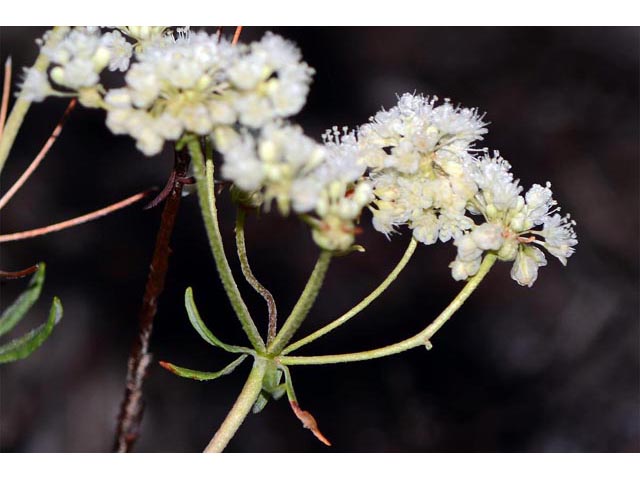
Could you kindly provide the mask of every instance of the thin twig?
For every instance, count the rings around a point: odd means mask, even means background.
[[[149,195],[150,191],[146,191],[134,195],[116,203],[90,213],[61,222],[44,227],[26,231],[9,234],[0,235],[0,243],[22,240],[36,237],[73,227],[109,214],[126,207]]]
[[[19,271],[0,271],[0,279],[5,280],[12,280],[22,278],[26,276],[30,275],[38,270],[40,264],[36,264],[32,266]]]
[[[11,57],[8,57],[5,63],[3,88],[2,95],[2,99],[0,107],[0,138],[2,137],[8,109],[12,71],[12,61]]]
[[[232,45],[236,45],[239,40],[239,38],[243,28],[242,26],[237,26],[235,30],[234,35],[232,41]]]
[[[158,300],[163,290],[169,264],[170,242],[180,204],[183,182],[179,180],[186,175],[190,159],[186,149],[181,152],[176,152],[173,174],[175,179],[172,189],[165,202],[151,262],[139,317],[139,326],[138,333],[129,357],[125,391],[119,414],[114,446],[114,450],[118,452],[130,452],[138,437],[144,408],[142,388],[151,359],[149,352],[149,343],[158,304]]]
[[[0,208],[1,210],[22,186],[39,165],[55,142],[60,134],[65,123],[69,115],[76,105],[76,100],[74,97],[69,103],[58,123],[42,148],[38,154],[29,166],[14,184],[3,196],[0,200]]]
[[[268,322],[267,345],[273,342],[277,333],[277,307],[273,296],[269,290],[256,278],[251,269],[247,254],[244,230],[246,214],[242,207],[238,207],[235,230],[236,234],[236,241],[238,257],[241,265],[241,269],[246,280],[254,289],[259,294],[263,297],[267,304],[268,312]]]

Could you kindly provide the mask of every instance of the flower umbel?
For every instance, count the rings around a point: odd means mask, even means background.
[[[493,156],[486,155],[474,163],[472,176],[478,187],[478,191],[469,203],[468,211],[474,215],[482,215],[486,223],[473,225],[469,232],[456,239],[455,244],[458,248],[457,258],[450,265],[454,279],[461,280],[475,274],[484,251],[495,251],[499,259],[505,261],[515,261],[510,276],[521,285],[531,287],[537,278],[538,268],[547,264],[544,254],[535,245],[543,246],[550,253],[558,258],[564,266],[574,251],[574,247],[577,243],[577,237],[573,228],[575,224],[568,215],[564,217],[557,213],[560,209],[552,196],[551,185],[548,181],[545,187],[535,184],[522,196],[522,188],[510,172],[511,165],[496,152]]]
[[[473,109],[454,107],[448,100],[437,106],[437,97],[431,98],[404,93],[394,108],[378,113],[359,129],[359,140],[370,175],[376,199],[373,203],[373,224],[376,229],[388,236],[400,225],[408,225],[418,241],[428,245],[439,240],[445,242],[458,236],[471,226],[471,222],[465,215],[466,204],[475,194],[477,187],[470,177],[470,165],[473,159],[471,154],[473,143],[481,138],[487,131],[480,115]]]

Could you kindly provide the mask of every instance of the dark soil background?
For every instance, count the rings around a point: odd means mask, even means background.
[[[525,186],[550,180],[557,200],[578,221],[579,246],[565,269],[552,256],[532,289],[520,287],[509,278],[509,265],[499,264],[472,298],[435,338],[433,351],[417,350],[398,356],[360,364],[291,368],[301,407],[310,410],[334,445],[329,451],[298,423],[285,400],[270,403],[261,415],[250,416],[230,445],[229,451],[305,452],[640,451],[639,212],[639,29],[627,28],[271,28],[299,45],[307,62],[317,70],[307,106],[297,119],[315,137],[332,125],[356,126],[407,90],[438,95],[487,112],[490,131],[483,145],[500,150]],[[160,210],[143,211],[139,204],[94,223],[33,240],[2,245],[0,263],[4,270],[20,269],[44,259],[49,269],[43,295],[15,336],[44,321],[53,294],[62,298],[66,314],[48,342],[28,360],[0,366],[0,450],[6,452],[70,452],[109,451],[116,418]],[[112,136],[104,125],[104,113],[78,107],[43,165],[3,212],[1,230],[6,233],[34,228],[93,210],[151,186],[163,186],[173,161],[169,151],[156,158],[144,158],[128,138]],[[192,285],[203,317],[221,338],[242,343],[242,334],[219,284],[194,196],[185,197],[174,237],[170,271],[151,344],[155,358],[202,370],[218,370],[233,358],[206,345],[191,328],[182,305],[185,287]],[[384,297],[335,333],[299,351],[303,354],[339,353],[381,346],[415,334],[450,301],[461,285],[451,279],[447,265],[456,254],[453,245],[420,248],[409,266]],[[200,452],[221,422],[245,380],[248,362],[232,376],[204,384],[175,377],[153,364],[146,387],[147,408],[137,452]],[[317,253],[306,229],[296,221],[273,214],[250,220],[246,239],[255,272],[276,297],[282,317],[286,316],[314,263]],[[334,260],[326,285],[300,334],[308,333],[343,313],[374,287],[396,263],[410,238],[408,232],[389,241],[372,229],[367,216],[360,241],[368,252]],[[66,106],[64,100],[52,99],[32,107],[3,173],[2,190],[6,190],[40,148]],[[11,54],[15,69],[32,63],[37,53],[35,42],[43,28],[0,28],[1,60]],[[250,288],[242,285],[261,330],[266,331],[266,308]],[[26,284],[26,280],[2,284],[2,305],[6,307]],[[228,207],[221,221],[230,248],[233,217]],[[258,39],[267,28],[244,28],[243,40]]]

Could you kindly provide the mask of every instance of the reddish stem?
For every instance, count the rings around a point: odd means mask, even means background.
[[[5,124],[8,107],[11,83],[12,69],[12,62],[11,57],[8,57],[5,63],[4,78],[3,86],[2,97],[0,104],[0,137],[1,139]]]
[[[20,271],[4,271],[0,270],[0,279],[5,280],[12,280],[22,278],[26,276],[30,275],[38,270],[39,266],[40,265],[36,264]]]
[[[239,38],[243,28],[242,26],[237,26],[235,30],[234,35],[232,41],[232,45],[236,45],[239,40]]]
[[[25,231],[8,234],[0,235],[0,243],[29,239],[65,229],[82,224],[114,212],[130,205],[149,195],[150,191],[138,193],[125,199],[98,210],[68,220],[43,227]]]
[[[69,115],[76,105],[76,100],[74,97],[69,103],[62,116],[52,133],[38,154],[21,176],[7,192],[3,196],[0,200],[0,210],[4,207],[13,196],[22,186],[39,165],[46,155],[57,139]]]

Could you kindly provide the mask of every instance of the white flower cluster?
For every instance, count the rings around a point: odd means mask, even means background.
[[[477,110],[455,107],[447,100],[436,106],[437,99],[405,94],[391,110],[380,112],[359,129],[358,145],[367,166],[375,197],[371,207],[374,227],[388,236],[400,225],[408,225],[418,241],[427,244],[452,240],[457,248],[457,257],[450,265],[454,279],[461,280],[478,273],[484,251],[492,251],[503,261],[515,261],[510,275],[521,285],[531,286],[536,281],[538,268],[547,264],[544,255],[534,244],[542,245],[564,264],[574,251],[577,240],[570,217],[560,217],[548,182],[545,188],[536,184],[522,197],[521,188],[510,172],[510,164],[497,155],[477,158],[472,144],[488,131]],[[485,221],[477,225],[476,220],[481,215]]]
[[[523,197],[521,188],[510,172],[511,165],[496,153],[492,157],[487,155],[473,164],[472,175],[478,186],[478,190],[468,206],[470,213],[484,216],[485,223],[472,227],[469,232],[457,238],[454,243],[457,247],[457,257],[450,265],[453,277],[458,280],[465,279],[478,271],[484,251],[494,251],[500,260],[514,262],[511,272],[512,278],[521,285],[531,287],[537,278],[538,268],[547,264],[544,254],[534,244],[541,245],[564,265],[573,253],[578,240],[572,226],[576,225],[569,215],[563,217],[556,212],[560,210],[552,196],[549,183],[544,186],[534,184]]]
[[[266,125],[258,131],[243,130],[239,132],[230,127],[219,127],[213,136],[215,146],[224,156],[222,171],[223,177],[264,205],[267,210],[274,201],[279,211],[286,215],[292,210],[298,214],[304,214],[313,228],[313,237],[320,246],[329,250],[344,251],[353,244],[356,229],[355,224],[363,208],[369,204],[373,198],[371,185],[364,177],[366,167],[360,160],[354,132],[340,131],[335,127],[325,133],[323,145],[306,136],[299,126],[275,122]]]
[[[101,72],[106,68],[110,70],[126,70],[132,53],[132,47],[118,31],[109,32],[104,34],[96,27],[76,27],[69,30],[61,41],[51,45],[47,42],[53,31],[48,31],[38,42],[41,46],[41,52],[52,65],[48,75],[33,68],[25,70],[25,81],[22,86],[22,94],[31,101],[41,101],[46,97],[52,95],[62,96],[77,95],[80,102],[86,106],[95,107],[100,106],[102,88],[99,84]]]
[[[137,141],[137,147],[148,156],[159,153],[166,141],[175,141],[188,134],[208,137],[223,159],[222,176],[233,183],[240,200],[268,210],[274,203],[281,214],[297,213],[311,225],[314,240],[324,249],[343,252],[352,248],[361,212],[367,207],[372,211],[374,228],[388,237],[402,225],[409,226],[415,239],[425,244],[452,241],[457,248],[457,257],[450,265],[454,279],[463,280],[478,272],[484,252],[493,252],[502,261],[515,261],[510,275],[521,285],[533,285],[539,268],[547,263],[544,254],[534,245],[541,245],[565,265],[577,242],[572,219],[560,216],[549,185],[535,185],[523,196],[518,180],[514,180],[509,163],[496,154],[479,156],[474,144],[488,131],[479,110],[454,106],[449,100],[404,93],[394,108],[380,111],[356,132],[335,127],[324,134],[322,143],[307,137],[299,126],[284,121],[304,106],[314,70],[304,63],[297,46],[269,32],[259,41],[247,45],[231,43],[205,32],[192,33],[188,27],[173,32],[166,27],[118,27],[104,31],[94,27],[68,28],[62,40],[49,47],[44,37],[42,51],[52,66],[47,74],[32,69],[27,72],[22,93],[35,102],[49,95],[77,95],[82,104],[107,110],[107,125],[115,134],[128,134]],[[108,89],[100,83],[100,73],[106,69],[124,72],[124,87]]]
[[[204,135],[211,133],[214,127],[221,124],[232,124],[235,120],[235,114],[231,105],[223,99],[225,77],[224,72],[230,65],[234,50],[227,41],[219,42],[206,33],[202,32],[176,38],[167,36],[159,37],[157,41],[148,44],[135,55],[135,59],[125,75],[126,87],[108,90],[104,98],[107,111],[107,125],[115,134],[128,134],[137,140],[137,146],[145,155],[159,154],[165,141],[176,141],[183,133],[188,132]]]
[[[64,39],[52,48],[43,47],[42,51],[49,59],[53,67],[47,76],[34,69],[27,71],[22,91],[30,100],[39,101],[50,95],[77,95],[82,105],[107,109],[107,125],[115,134],[128,134],[137,141],[137,147],[148,156],[160,153],[165,141],[177,140],[183,133],[210,134],[218,126],[238,123],[251,128],[259,128],[269,122],[297,113],[305,103],[313,70],[304,63],[297,48],[277,35],[267,33],[261,41],[246,45],[235,45],[204,32],[193,33],[187,28],[178,30],[177,35],[165,27],[121,27],[106,32],[94,27],[77,27],[69,30]],[[124,72],[125,87],[109,89],[100,84],[100,73],[106,68]],[[54,89],[48,79],[56,86],[65,90]]]
[[[255,42],[249,45],[239,45],[239,55],[228,69],[228,78],[233,90],[231,99],[240,123],[249,127],[258,128],[275,118],[284,118],[298,113],[305,104],[309,86],[314,70],[302,61],[300,52],[293,44],[274,34],[267,32],[260,42]]]
[[[469,151],[474,141],[480,139],[487,130],[476,110],[456,108],[448,101],[436,106],[437,98],[433,98],[404,94],[396,106],[388,111],[382,111],[372,117],[369,123],[360,127],[359,142],[362,149],[366,151],[366,162],[371,171],[370,175],[376,194],[375,206],[372,210],[374,228],[388,236],[397,226],[406,224],[411,228],[416,239],[426,244],[434,244],[438,239],[445,242],[457,236],[473,224],[465,214],[466,205],[476,192],[476,186],[470,176],[468,167],[472,159]]]

